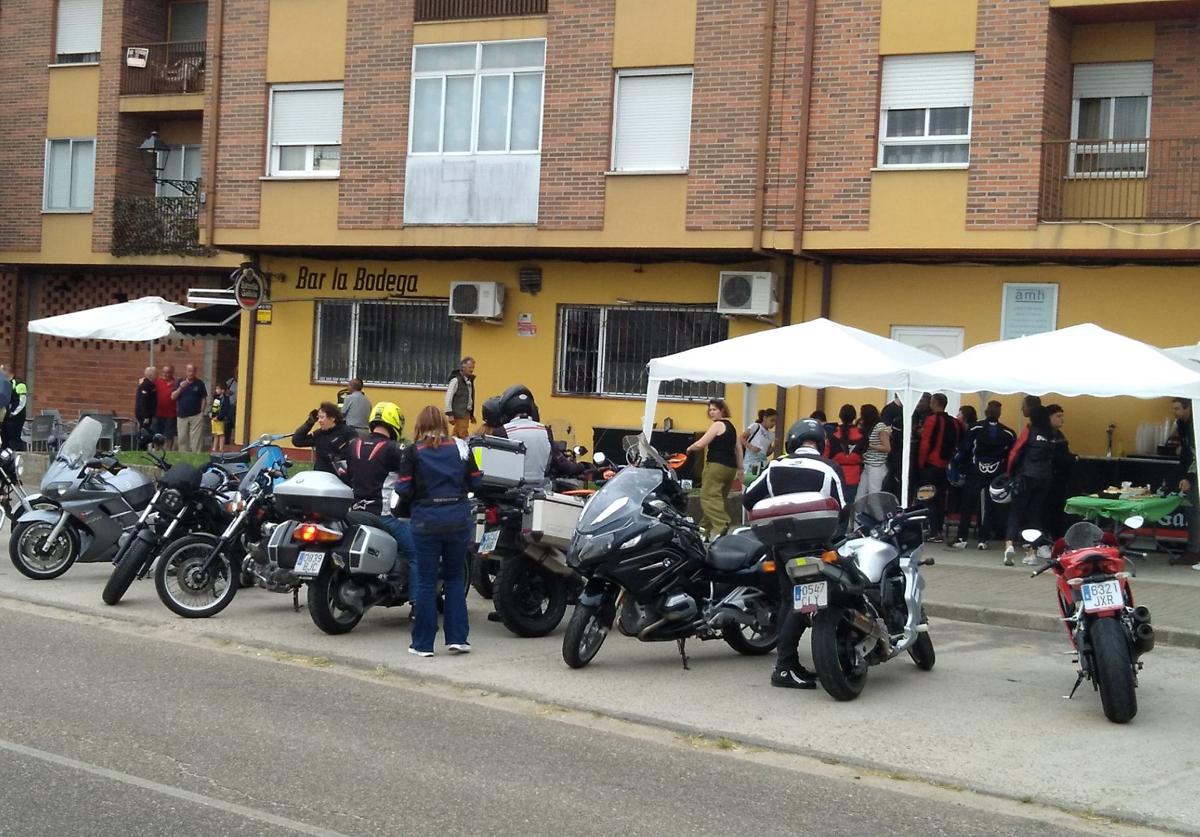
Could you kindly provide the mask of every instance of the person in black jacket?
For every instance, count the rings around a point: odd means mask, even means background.
[[[966,549],[971,520],[978,513],[977,548],[983,550],[989,549],[989,540],[1004,537],[1004,506],[995,503],[990,496],[989,487],[993,479],[1006,471],[1008,457],[1016,439],[1015,432],[1000,422],[1002,406],[999,401],[988,401],[984,420],[970,427],[960,450],[959,471],[965,479],[957,538],[953,548]]]
[[[826,444],[824,423],[810,418],[798,421],[789,429],[785,442],[786,456],[771,462],[767,468],[743,494],[743,504],[746,509],[753,509],[755,504],[766,498],[801,492],[817,492],[845,507],[846,497],[841,469],[838,464],[820,455]],[[809,622],[809,616],[792,610],[793,584],[785,569],[785,561],[776,561],[776,570],[784,607],[776,651],[776,664],[771,676],[772,686],[813,690],[816,686],[816,676],[799,663],[798,644]]]
[[[157,406],[157,390],[156,381],[158,377],[158,369],[153,366],[147,366],[144,371],[144,377],[138,382],[135,399],[135,417],[141,436],[148,441],[151,437],[153,422],[155,418]]]
[[[347,478],[345,463],[348,456],[348,447],[358,436],[354,429],[345,424],[341,411],[332,402],[322,402],[318,409],[312,411],[307,420],[293,433],[292,444],[296,447],[314,447],[314,470],[333,473],[343,480]]]
[[[1003,562],[1005,566],[1012,566],[1015,553],[1014,543],[1022,530],[1032,528],[1043,529],[1042,518],[1051,486],[1055,448],[1054,431],[1046,408],[1040,405],[1030,408],[1030,422],[1025,442],[1017,453],[1010,472],[1013,477],[1014,488],[1006,536],[1006,545]],[[1026,564],[1033,565],[1037,560],[1030,550],[1022,561]]]
[[[1057,404],[1051,404],[1046,407],[1053,433],[1052,440],[1051,482],[1042,519],[1045,524],[1045,530],[1053,539],[1064,536],[1067,526],[1067,518],[1065,507],[1071,470],[1077,457],[1070,451],[1068,441],[1062,430],[1065,419],[1063,407]]]
[[[1176,430],[1179,441],[1179,490],[1186,495],[1187,503],[1183,508],[1188,525],[1188,538],[1184,553],[1170,559],[1169,564],[1191,564],[1193,570],[1200,571],[1200,493],[1197,481],[1197,459],[1194,441],[1192,401],[1185,398],[1174,398],[1171,404],[1176,418]]]

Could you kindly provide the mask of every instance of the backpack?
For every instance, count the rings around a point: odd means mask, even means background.
[[[940,421],[943,427],[940,446],[938,452],[944,462],[952,462],[958,450],[959,440],[959,424],[955,419],[941,412]]]

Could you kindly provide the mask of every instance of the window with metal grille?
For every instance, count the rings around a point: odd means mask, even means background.
[[[319,382],[338,383],[357,377],[369,384],[422,387],[443,387],[459,364],[462,326],[448,317],[446,301],[343,301],[321,300],[316,303],[316,325],[314,343],[314,379]]]
[[[651,359],[728,339],[728,321],[709,306],[591,306],[561,305],[558,309],[555,389],[558,394],[644,396],[648,381],[646,365]],[[721,383],[673,381],[662,384],[660,397],[691,400],[723,396],[724,387]]]

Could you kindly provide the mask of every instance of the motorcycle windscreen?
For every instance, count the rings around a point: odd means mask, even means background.
[[[610,480],[590,499],[581,516],[576,531],[581,534],[591,534],[618,529],[633,516],[642,516],[642,503],[663,483],[663,471],[657,468],[626,467]]]
[[[95,456],[102,429],[101,424],[94,418],[87,416],[80,419],[75,428],[63,443],[54,458],[49,464],[41,484],[43,489],[52,484],[73,479],[86,462]]]
[[[885,492],[875,492],[857,498],[852,507],[852,521],[856,527],[868,531],[903,510],[899,502],[893,494]]]
[[[249,497],[252,492],[252,487],[259,483],[263,476],[271,466],[272,462],[272,457],[260,456],[242,477],[237,488],[242,497]]]

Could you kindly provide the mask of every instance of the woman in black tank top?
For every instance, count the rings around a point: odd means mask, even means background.
[[[701,530],[711,537],[723,534],[732,522],[725,506],[725,500],[742,468],[742,445],[735,428],[729,419],[730,411],[722,399],[711,399],[708,403],[708,417],[713,421],[703,436],[687,448],[688,453],[707,449],[707,460],[701,476],[700,502],[702,514],[700,524]]]

